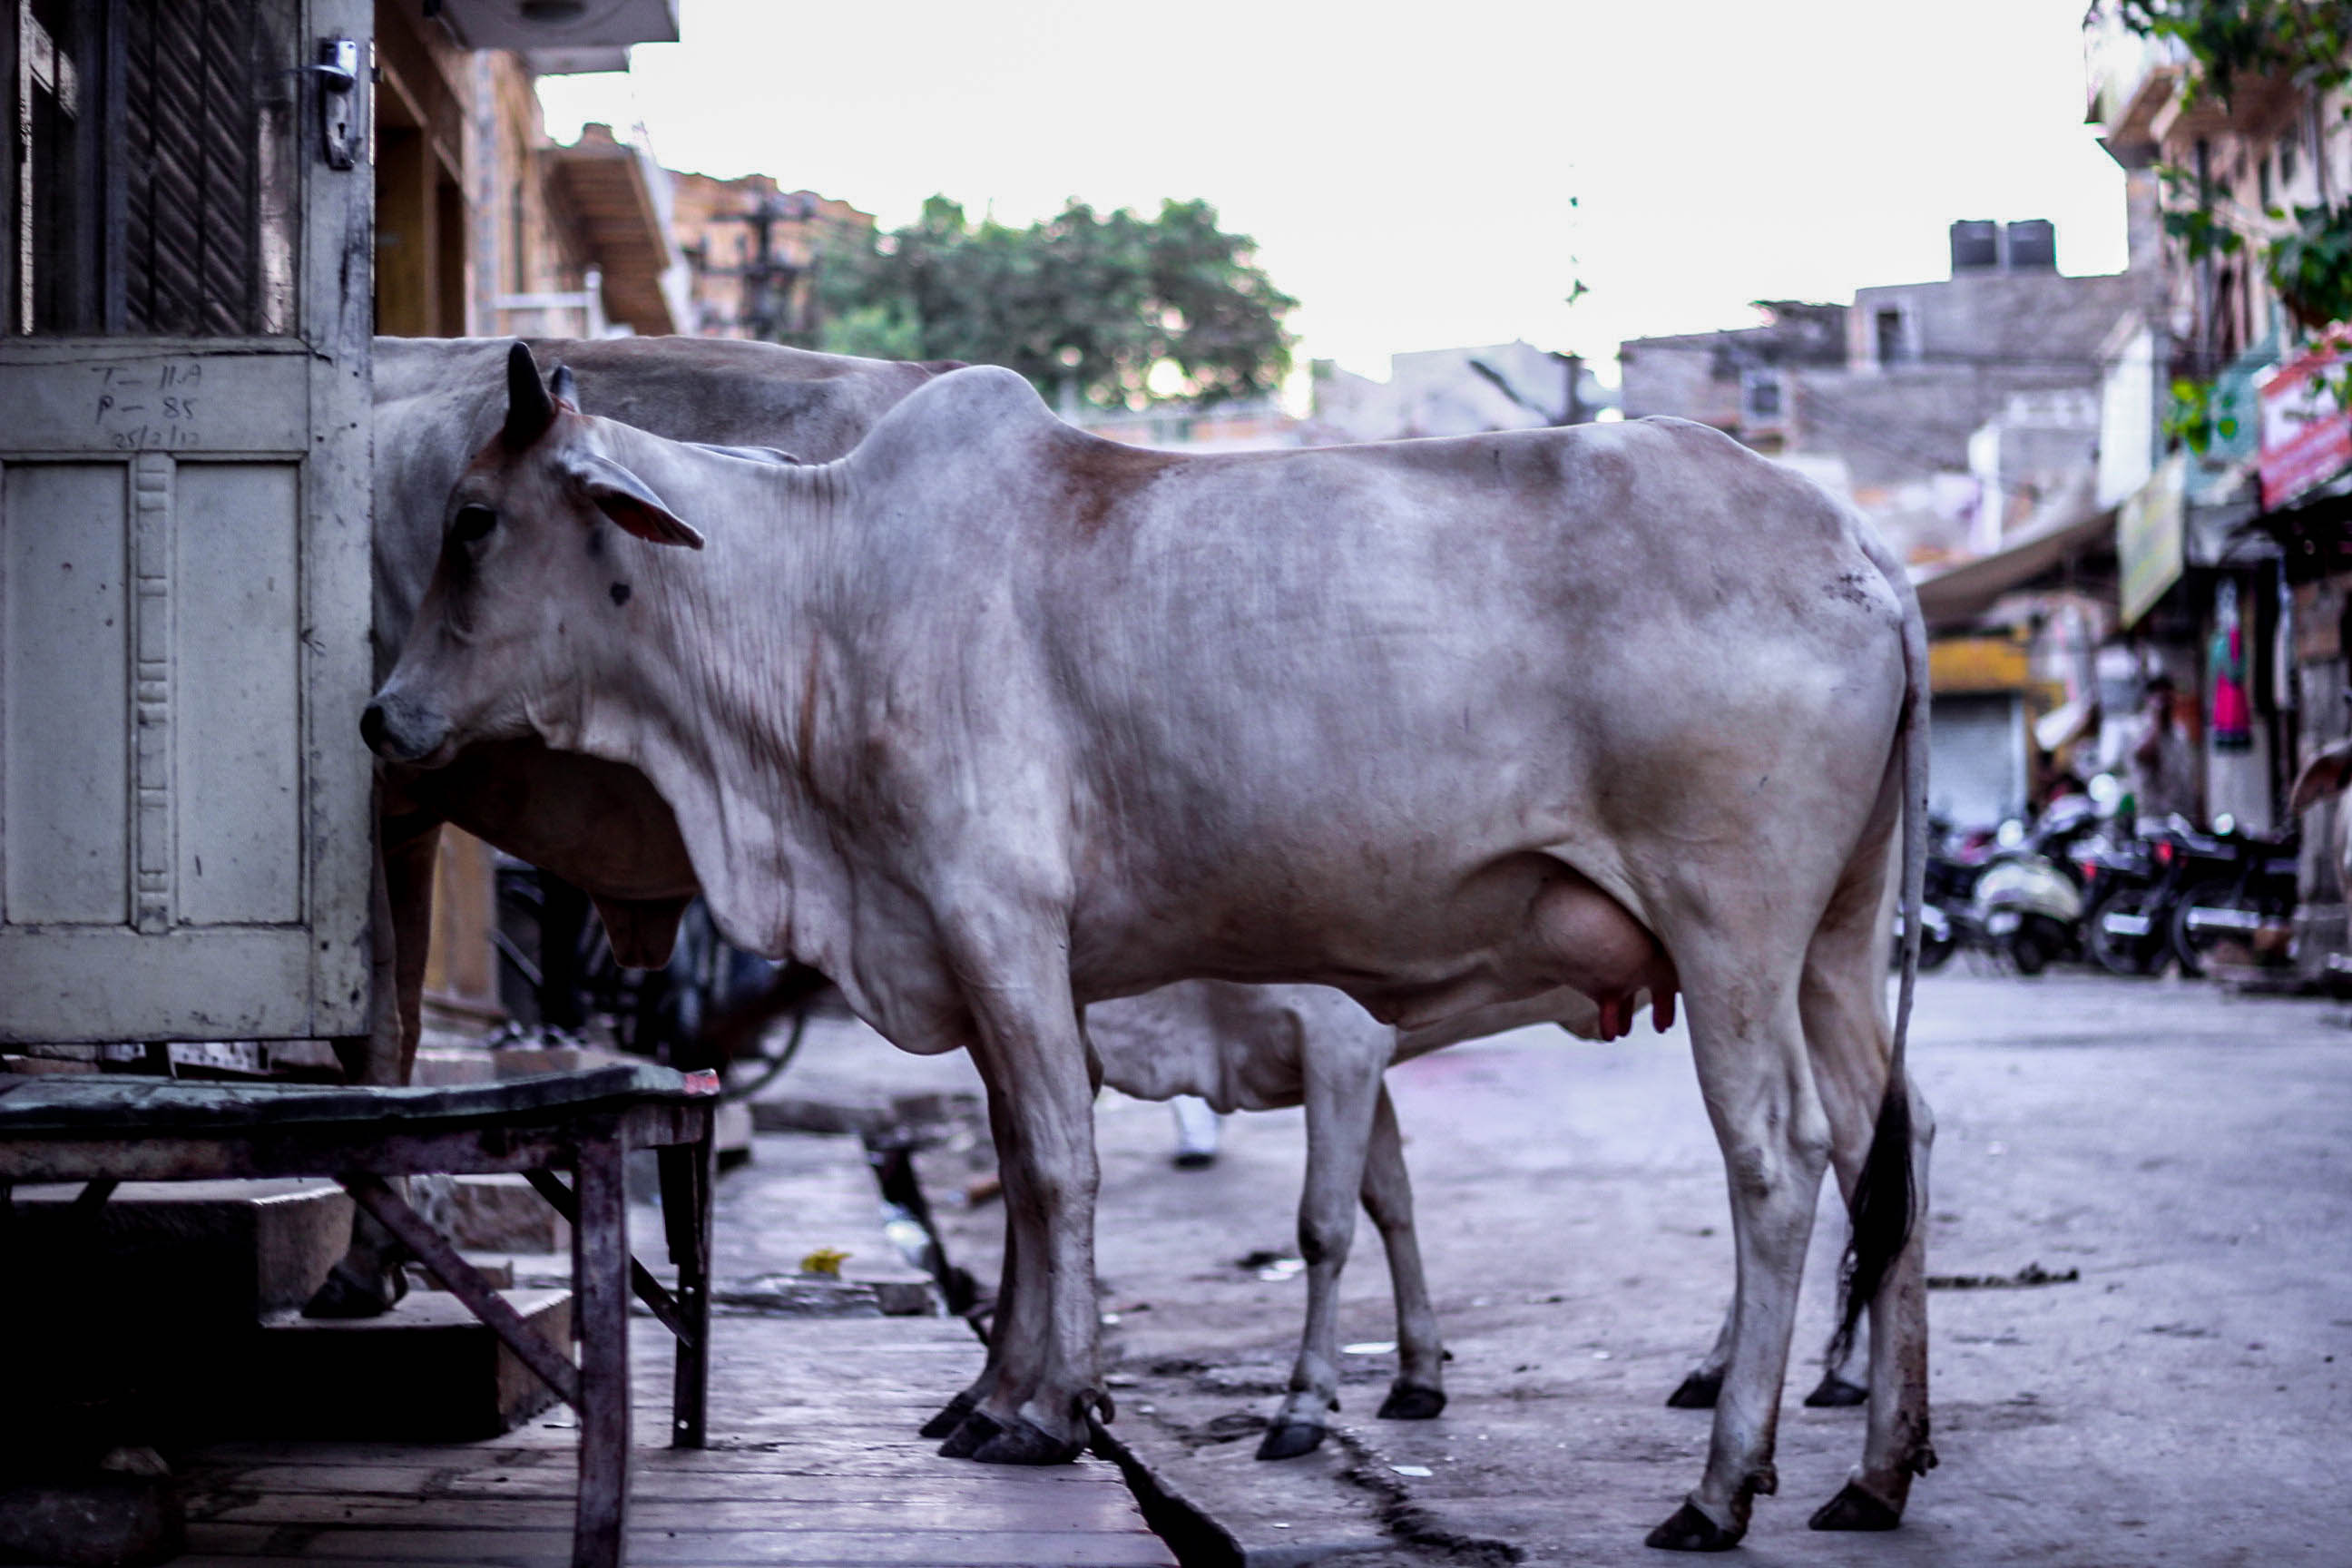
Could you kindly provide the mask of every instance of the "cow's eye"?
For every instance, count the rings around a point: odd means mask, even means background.
[[[468,505],[460,508],[454,518],[451,530],[453,537],[460,542],[469,543],[483,539],[496,523],[497,514],[491,508],[478,505]]]

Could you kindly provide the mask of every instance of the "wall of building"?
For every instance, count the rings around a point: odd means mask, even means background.
[[[1359,375],[1325,360],[1314,364],[1314,419],[1327,440],[1365,441],[1462,435],[1586,421],[1614,402],[1580,360],[1517,342],[1506,344],[1425,351],[1391,355],[1386,380]]]

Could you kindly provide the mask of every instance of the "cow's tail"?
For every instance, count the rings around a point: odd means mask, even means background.
[[[1899,604],[1906,694],[1898,733],[1903,794],[1903,827],[1899,893],[1903,927],[1900,978],[1885,1085],[1870,1145],[1849,1205],[1851,1233],[1841,1268],[1841,1310],[1829,1352],[1829,1365],[1840,1365],[1851,1349],[1857,1324],[1909,1241],[1916,1217],[1912,1106],[1906,1068],[1906,1041],[1918,971],[1927,842],[1928,737],[1927,637],[1916,596],[1900,563],[1874,533],[1866,533],[1874,560],[1888,581]]]

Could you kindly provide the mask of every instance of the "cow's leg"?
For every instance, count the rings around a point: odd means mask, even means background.
[[[1288,1391],[1256,1452],[1259,1459],[1279,1459],[1303,1455],[1321,1444],[1328,1413],[1338,1408],[1338,1285],[1352,1241],[1358,1198],[1364,1184],[1367,1152],[1386,1058],[1333,1059],[1339,1052],[1305,1052],[1304,1096],[1307,1146],[1307,1170],[1298,1215],[1297,1236],[1307,1275],[1307,1312]]]
[[[1712,1409],[1716,1405],[1733,1346],[1736,1320],[1736,1302],[1727,1309],[1715,1341],[1699,1363],[1669,1395],[1665,1403],[1671,1408]]]
[[[1838,1353],[1824,1362],[1821,1382],[1803,1397],[1803,1405],[1812,1408],[1846,1408],[1864,1405],[1868,1399],[1867,1353],[1862,1342],[1868,1337],[1865,1333],[1832,1349]],[[1833,1167],[1839,1171],[1841,1190],[1850,1194],[1851,1174],[1833,1152]]]
[[[1016,1196],[1019,1177],[1011,1146],[1009,1115],[993,1082],[983,1077],[992,1139],[998,1156],[1000,1196],[1004,1216],[1004,1235],[998,1291],[991,1312],[987,1355],[981,1375],[923,1426],[920,1436],[946,1440],[940,1451],[944,1457],[968,1458],[997,1430],[994,1422],[968,1420],[994,1390],[1000,1378],[1002,1351],[1010,1335],[1042,1333],[1041,1323],[1023,1319],[1020,1269],[1028,1206]],[[1043,1301],[1041,1287],[1025,1292],[1035,1301]]]
[[[1092,1232],[1098,1173],[1093,1134],[1090,1077],[1067,976],[1066,939],[1056,923],[993,910],[950,936],[975,1030],[971,1049],[1005,1114],[1005,1194],[1009,1223],[1025,1226],[1019,1247],[1021,1276],[1010,1315],[1000,1311],[996,1384],[965,1423],[990,1422],[997,1428],[971,1455],[984,1463],[1059,1464],[1075,1458],[1088,1439],[1088,1415],[1108,1402],[1098,1379],[1099,1309],[1096,1297]]]
[[[986,1358],[982,1372],[972,1384],[957,1394],[919,1428],[919,1436],[930,1439],[950,1439],[940,1451],[947,1457],[967,1457],[990,1434],[975,1431],[963,1446],[951,1441],[973,1412],[987,1398],[998,1381],[1000,1347],[1013,1313],[1013,1302],[1016,1293],[1018,1232],[1007,1218],[999,1288],[991,1310]]]
[[[1728,1306],[1721,1326],[1710,1350],[1664,1402],[1670,1408],[1713,1409],[1732,1346],[1734,1318]],[[1848,1345],[1835,1361],[1825,1364],[1822,1382],[1802,1401],[1809,1407],[1848,1407],[1864,1403],[1868,1389],[1847,1375],[1856,1359],[1858,1345]],[[1851,1173],[1832,1158],[1840,1175],[1841,1188],[1850,1195]]]
[[[364,1062],[344,1064],[356,1081],[373,1086],[400,1087],[410,1081],[421,1030],[421,997],[428,952],[441,819],[426,812],[379,817],[372,892],[373,940],[390,963],[378,962],[376,1017]],[[303,1308],[304,1316],[318,1319],[355,1319],[380,1316],[404,1296],[406,1248],[368,1213],[354,1209],[352,1238],[345,1253]]]
[[[1383,1081],[1377,1095],[1360,1194],[1363,1205],[1381,1235],[1390,1270],[1397,1320],[1399,1373],[1377,1415],[1388,1419],[1429,1419],[1441,1414],[1446,1402],[1442,1384],[1443,1349],[1415,1235],[1411,1189],[1393,1108]]]
[[[1732,1345],[1715,1413],[1709,1456],[1700,1484],[1675,1514],[1648,1535],[1649,1545],[1672,1550],[1724,1550],[1744,1536],[1755,1495],[1775,1491],[1774,1443],[1801,1278],[1831,1137],[1811,1075],[1798,1003],[1796,954],[1782,963],[1768,939],[1737,953],[1718,926],[1675,954],[1687,994],[1697,1078],[1726,1162],[1734,1226],[1737,1268]]]
[[[1884,943],[1876,895],[1881,862],[1873,858],[1835,902],[1807,954],[1801,1005],[1816,1083],[1832,1133],[1832,1158],[1849,1202],[1869,1150],[1885,1083],[1891,1038],[1885,1010]],[[1924,1226],[1917,1224],[1869,1308],[1868,1429],[1862,1464],[1841,1492],[1812,1517],[1815,1529],[1884,1531],[1900,1522],[1911,1480],[1936,1464],[1929,1443]],[[1910,1091],[1915,1210],[1925,1214],[1933,1121],[1916,1087]]]

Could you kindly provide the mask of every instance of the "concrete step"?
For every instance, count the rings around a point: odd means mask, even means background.
[[[288,1436],[365,1440],[467,1441],[504,1435],[553,1404],[556,1397],[459,1300],[444,1292],[413,1290],[390,1312],[374,1320],[310,1321],[291,1310],[269,1316],[251,1342],[242,1407],[222,1411],[223,1430]],[[572,1292],[563,1289],[521,1289],[499,1292],[539,1333],[569,1352]]]
[[[100,1300],[138,1301],[167,1294],[173,1317],[184,1328],[192,1321],[248,1326],[267,1311],[300,1305],[314,1291],[348,1245],[353,1204],[335,1183],[314,1180],[125,1183],[94,1213],[72,1211],[80,1184],[33,1184],[14,1189],[16,1230],[10,1243],[9,1275],[53,1300],[61,1281]]]

